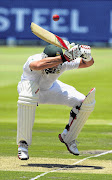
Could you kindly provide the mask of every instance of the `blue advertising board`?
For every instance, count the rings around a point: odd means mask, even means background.
[[[112,1],[105,1],[97,0],[92,1],[78,0],[79,1],[73,0],[44,0],[18,0],[20,1],[14,0],[5,0],[0,2],[0,39],[6,39],[9,37],[14,37],[17,39],[23,39],[23,40],[27,39],[31,40],[38,38],[31,32],[30,25],[32,21],[37,24],[46,29],[56,34],[61,37],[64,37],[70,41],[74,41],[97,42],[109,42],[112,38]],[[57,13],[60,17],[59,21],[52,21],[52,15]]]

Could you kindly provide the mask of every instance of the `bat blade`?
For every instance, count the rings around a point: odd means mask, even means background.
[[[32,22],[31,25],[31,30],[33,34],[34,34],[41,39],[49,43],[64,49],[67,50],[68,50],[68,48],[66,44],[65,43],[62,38],[54,34],[49,31],[48,31],[43,28]]]

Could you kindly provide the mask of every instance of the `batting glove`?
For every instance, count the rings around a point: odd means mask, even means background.
[[[79,46],[81,55],[80,57],[82,57],[84,61],[90,61],[91,59],[91,47],[86,45],[81,45]]]
[[[74,45],[70,50],[66,50],[64,54],[64,56],[68,59],[66,60],[71,61],[81,56],[81,53],[79,45]]]

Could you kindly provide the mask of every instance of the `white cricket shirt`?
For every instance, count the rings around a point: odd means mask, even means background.
[[[30,80],[34,81],[38,83],[40,89],[44,90],[45,89],[49,89],[52,85],[55,80],[59,78],[58,77],[65,71],[68,70],[77,69],[79,67],[80,61],[81,58],[78,58],[70,62],[67,61],[63,63],[61,67],[60,72],[56,73],[51,73],[45,74],[47,73],[43,70],[31,70],[29,67],[30,63],[33,61],[37,61],[42,59],[42,54],[36,54],[31,56],[30,56],[26,62],[23,67],[23,73],[21,77],[21,81],[26,80]]]

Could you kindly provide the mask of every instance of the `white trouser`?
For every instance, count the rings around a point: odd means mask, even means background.
[[[70,107],[79,106],[80,106],[84,99],[85,99],[85,95],[84,95],[76,90],[75,88],[62,82],[58,80],[56,80],[53,84],[53,85],[50,89],[46,90],[40,90],[39,93],[39,99],[38,103],[41,104],[52,104],[65,105]]]
[[[18,102],[18,116],[17,135],[17,142],[18,144],[20,140],[25,140],[30,146],[32,139],[32,130],[35,117],[35,112],[37,103],[40,104],[52,104],[65,105],[71,107],[80,106],[82,102],[85,98],[85,96],[79,92],[73,87],[63,83],[60,81],[58,80],[54,82],[52,87],[50,89],[44,90],[43,90],[40,88],[38,86],[35,82],[29,81],[22,81],[22,83],[19,83],[18,86],[19,99]]]

